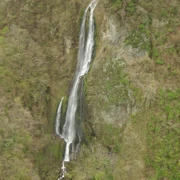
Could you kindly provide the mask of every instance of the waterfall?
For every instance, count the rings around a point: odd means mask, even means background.
[[[65,122],[62,130],[62,134],[59,133],[60,121],[59,119],[60,115],[59,115],[62,103],[62,98],[58,109],[56,120],[56,134],[60,135],[64,140],[66,142],[65,153],[63,163],[63,170],[65,169],[64,164],[64,162],[69,162],[70,160],[70,152],[75,153],[81,141],[82,136],[77,127],[77,121],[76,116],[78,105],[78,90],[80,89],[82,78],[88,72],[92,58],[92,55],[94,43],[94,21],[93,17],[94,13],[94,10],[97,4],[97,0],[93,0],[88,6],[85,11],[83,17],[80,31],[79,40],[78,62],[77,63],[75,75],[74,75],[72,88],[70,92],[70,96],[69,96],[67,108]],[[86,26],[86,22],[88,18],[88,31],[87,31]],[[77,144],[75,144],[75,141],[78,141]],[[88,33],[86,36],[86,30],[87,32]],[[64,178],[64,173],[63,176]]]
[[[60,126],[61,112],[62,103],[64,98],[65,97],[63,97],[60,102],[58,108],[56,117],[55,126],[55,130],[56,134],[60,136],[62,139],[62,135],[60,133],[60,129],[59,131]]]
[[[77,100],[78,96],[77,94],[81,77],[85,75],[88,72],[91,60],[94,42],[94,26],[93,13],[96,5],[96,1],[92,1],[89,5],[85,11],[83,18],[80,32],[79,43],[78,61],[76,71],[74,78],[74,82],[71,90],[68,102],[65,123],[63,127],[63,131],[62,136],[66,143],[66,148],[65,152],[64,161],[67,162],[70,160],[69,150],[70,148],[69,146],[72,144],[76,134],[75,122],[75,118],[77,107]],[[89,21],[89,27],[87,39],[86,41],[86,32],[85,34],[86,28],[86,22],[87,14],[88,10],[90,10]]]

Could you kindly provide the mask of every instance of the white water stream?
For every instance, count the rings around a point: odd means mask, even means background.
[[[61,110],[62,104],[64,97],[63,97],[60,102],[59,105],[56,116],[55,126],[55,130],[56,134],[60,136],[62,139],[62,135],[60,133],[60,129],[59,131],[60,126],[61,114]]]
[[[79,40],[79,45],[78,60],[76,70],[73,81],[73,85],[70,94],[68,101],[67,109],[66,114],[65,123],[62,130],[61,134],[59,130],[60,128],[60,122],[61,110],[63,98],[60,101],[57,113],[55,126],[56,134],[63,138],[66,143],[65,153],[63,162],[62,167],[62,176],[58,179],[63,179],[64,177],[65,169],[64,162],[69,162],[70,160],[70,152],[75,153],[81,141],[81,134],[77,131],[76,124],[76,113],[78,105],[78,91],[81,79],[88,71],[90,66],[90,63],[92,59],[92,55],[94,43],[94,20],[93,18],[94,14],[94,10],[97,4],[97,0],[93,0],[88,6],[85,11],[83,17],[80,31]],[[75,148],[75,140],[77,135],[78,136],[78,143]],[[88,28],[88,34],[86,35],[86,28],[87,26]],[[88,26],[86,24],[86,22],[88,22]]]

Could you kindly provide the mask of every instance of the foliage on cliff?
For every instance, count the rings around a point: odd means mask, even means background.
[[[180,4],[178,0],[165,1],[120,0],[101,0],[96,8],[96,54],[90,73],[85,81],[86,107],[86,121],[84,125],[85,132],[84,141],[78,159],[68,166],[68,178],[80,180],[87,179],[102,180],[135,179],[169,179],[180,179],[179,159],[180,151],[179,138],[180,96],[179,92],[180,76],[180,65],[179,61],[180,49],[180,23],[179,19],[180,11]],[[69,1],[59,0],[50,1],[22,0],[7,1],[3,0],[0,3],[0,153],[0,178],[13,180],[44,179],[56,179],[62,158],[63,144],[58,139],[52,140],[54,117],[58,102],[62,96],[67,95],[75,67],[78,41],[78,34],[83,8],[87,5],[88,1],[73,0]]]
[[[96,135],[97,141],[102,144],[104,148],[110,149],[110,143],[113,138],[113,134],[111,139],[101,137],[103,130],[109,131],[102,125],[105,123],[115,126],[125,124],[125,126],[120,133],[123,138],[118,140],[120,151],[114,154],[119,162],[112,165],[114,170],[112,173],[114,179],[179,179],[179,137],[180,133],[179,128],[180,122],[179,101],[180,75],[179,70],[180,66],[179,59],[179,44],[180,36],[179,32],[180,22],[178,17],[180,16],[179,2],[175,0],[170,2],[164,1],[135,1],[131,0],[113,1],[104,1],[104,7],[108,17],[101,18],[97,12],[97,19],[99,26],[106,24],[106,29],[102,32],[97,28],[98,32],[101,37],[96,58],[88,78],[87,99],[91,116],[91,125],[94,129]],[[98,178],[103,180],[103,177]],[[107,140],[106,144],[103,143]]]
[[[54,130],[54,120],[56,108],[59,100],[62,95],[66,95],[71,79],[72,74],[76,63],[73,63],[74,57],[77,51],[78,34],[80,15],[79,2],[70,1],[66,2],[60,0],[52,1],[21,0],[9,1],[2,0],[0,3],[0,103],[0,152],[0,179],[9,179],[13,180],[17,179],[21,179],[25,180],[32,179],[36,180],[41,179],[55,179],[57,178],[62,156],[62,143],[57,139],[53,141],[52,135]]]

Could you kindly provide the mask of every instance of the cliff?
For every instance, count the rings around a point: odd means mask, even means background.
[[[68,171],[67,179],[80,180],[94,179],[99,180],[111,180],[176,179],[180,179],[180,169],[179,165],[180,153],[180,133],[179,129],[180,125],[179,119],[180,115],[180,63],[179,59],[180,47],[180,18],[179,0],[166,1],[118,0],[99,0],[98,5],[95,10],[96,42],[91,69],[84,82],[85,99],[85,119],[83,123],[84,137],[80,152],[76,160],[71,161],[67,167]],[[89,1],[73,0],[66,1],[60,0],[48,1],[24,0],[6,1],[2,0],[0,4],[0,115],[0,162],[0,179],[22,180],[57,179],[64,149],[63,141],[54,135],[54,120],[57,107],[61,97],[65,96],[66,101],[63,106],[63,112],[65,112],[67,99],[77,61],[78,39],[80,25],[83,12]]]

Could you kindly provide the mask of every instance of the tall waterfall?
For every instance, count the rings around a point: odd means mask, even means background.
[[[63,167],[61,168],[64,168],[64,162],[66,162],[70,161],[70,152],[75,153],[74,151],[76,151],[78,145],[81,141],[82,136],[80,132],[77,129],[77,120],[76,116],[78,105],[78,93],[81,84],[82,78],[88,71],[90,66],[90,62],[91,62],[94,43],[94,21],[93,17],[94,13],[94,10],[97,4],[97,0],[93,0],[88,6],[85,11],[83,17],[80,31],[79,42],[78,62],[77,63],[76,71],[74,76],[73,83],[68,102],[65,121],[64,125],[62,129],[62,133],[59,131],[60,127],[60,117],[62,102],[62,98],[58,108],[55,127],[56,131],[56,135],[57,134],[62,138],[63,138],[66,143],[65,153],[63,163]],[[88,31],[87,31],[86,27],[87,21],[88,23]],[[88,34],[86,36],[86,30]]]
[[[77,107],[77,102],[78,94],[77,96],[78,89],[80,82],[81,77],[85,75],[88,72],[91,60],[94,42],[94,25],[93,14],[95,7],[97,3],[96,1],[92,1],[89,5],[85,11],[82,22],[79,40],[79,44],[78,61],[76,71],[74,78],[74,82],[72,88],[69,98],[66,115],[65,124],[64,124],[62,136],[66,143],[66,148],[65,152],[64,161],[69,161],[70,159],[69,150],[70,146],[75,138],[76,134],[75,121],[76,123],[75,118]],[[90,10],[89,21],[89,27],[87,39],[86,41],[86,32],[85,34],[86,28],[86,21],[88,10]],[[80,135],[78,135],[80,141]]]

